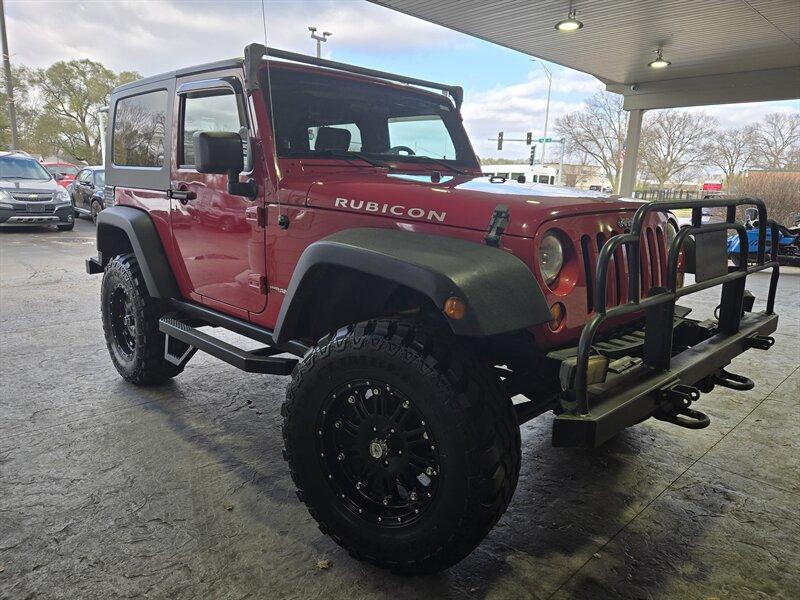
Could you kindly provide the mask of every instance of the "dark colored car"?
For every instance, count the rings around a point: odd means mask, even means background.
[[[43,162],[42,164],[55,178],[61,187],[68,188],[74,180],[79,170],[77,166],[71,163],[61,162]]]
[[[70,188],[70,192],[76,216],[89,216],[95,223],[99,214],[104,208],[105,169],[101,166],[91,166],[83,169],[78,173],[73,184]]]
[[[59,186],[54,176],[37,161],[25,153],[19,152],[0,152],[0,227],[6,227],[40,225],[56,225],[59,230],[71,230],[74,226],[74,218],[69,193],[63,187]]]

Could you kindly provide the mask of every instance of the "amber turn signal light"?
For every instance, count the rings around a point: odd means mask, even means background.
[[[445,301],[443,310],[446,316],[455,320],[460,320],[465,316],[467,308],[465,302],[458,297],[452,296]]]
[[[566,310],[563,304],[559,302],[557,302],[550,307],[551,319],[549,323],[549,327],[551,331],[555,331],[559,329],[563,323],[566,315]]]

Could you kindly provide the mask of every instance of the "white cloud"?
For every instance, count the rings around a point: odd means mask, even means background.
[[[547,101],[547,80],[541,71],[530,71],[525,82],[467,94],[463,108],[464,122],[477,153],[481,156],[512,158],[523,158],[529,156],[530,148],[523,143],[507,142],[502,151],[497,151],[496,142],[490,141],[502,130],[506,138],[522,138],[527,131],[532,131],[536,137],[543,132]],[[583,99],[600,89],[600,83],[594,77],[575,71],[558,68],[553,74],[548,133],[552,134],[556,120],[562,115],[582,108]]]
[[[726,129],[736,128],[758,123],[766,114],[776,112],[797,113],[800,109],[800,100],[792,101],[751,103],[720,105],[680,109],[689,112],[703,112],[717,119],[721,128]]]
[[[177,0],[154,0],[103,2],[36,2],[9,0],[5,4],[12,62],[42,67],[58,60],[84,58],[96,60],[115,70],[136,70],[147,75],[182,67],[242,55],[245,44],[264,41],[262,10],[260,1],[192,2]],[[337,49],[358,50],[383,53],[409,49],[409,40],[413,40],[412,49],[416,52],[458,44],[458,33],[364,2],[315,1],[311,2],[266,0],[268,45],[308,53],[315,51],[306,26],[315,25],[333,31],[334,35],[324,47],[326,56],[335,55]]]

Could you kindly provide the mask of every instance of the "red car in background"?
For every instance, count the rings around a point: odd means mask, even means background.
[[[49,163],[41,163],[56,179],[59,185],[66,188],[74,181],[79,169],[77,166],[71,163],[63,162],[47,162]]]

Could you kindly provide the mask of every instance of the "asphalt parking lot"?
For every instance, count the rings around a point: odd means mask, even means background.
[[[399,578],[355,561],[321,533],[296,497],[281,452],[279,405],[287,382],[282,377],[247,375],[206,355],[197,355],[178,379],[159,387],[138,388],[124,382],[113,369],[103,340],[99,310],[99,277],[86,276],[82,260],[94,252],[94,226],[80,219],[74,231],[0,231],[0,598],[7,598],[461,598],[800,598],[800,327],[800,269],[783,269],[777,305],[782,320],[772,351],[750,350],[730,367],[757,380],[756,388],[746,393],[719,389],[701,399],[701,408],[713,418],[710,428],[695,432],[652,420],[626,431],[597,451],[551,448],[549,439],[551,418],[546,415],[524,426],[522,471],[519,486],[506,515],[473,554],[448,572],[420,578]],[[706,292],[683,304],[707,311],[715,305],[714,296]],[[768,275],[751,276],[748,287],[763,301]],[[323,558],[330,568],[317,568]]]

